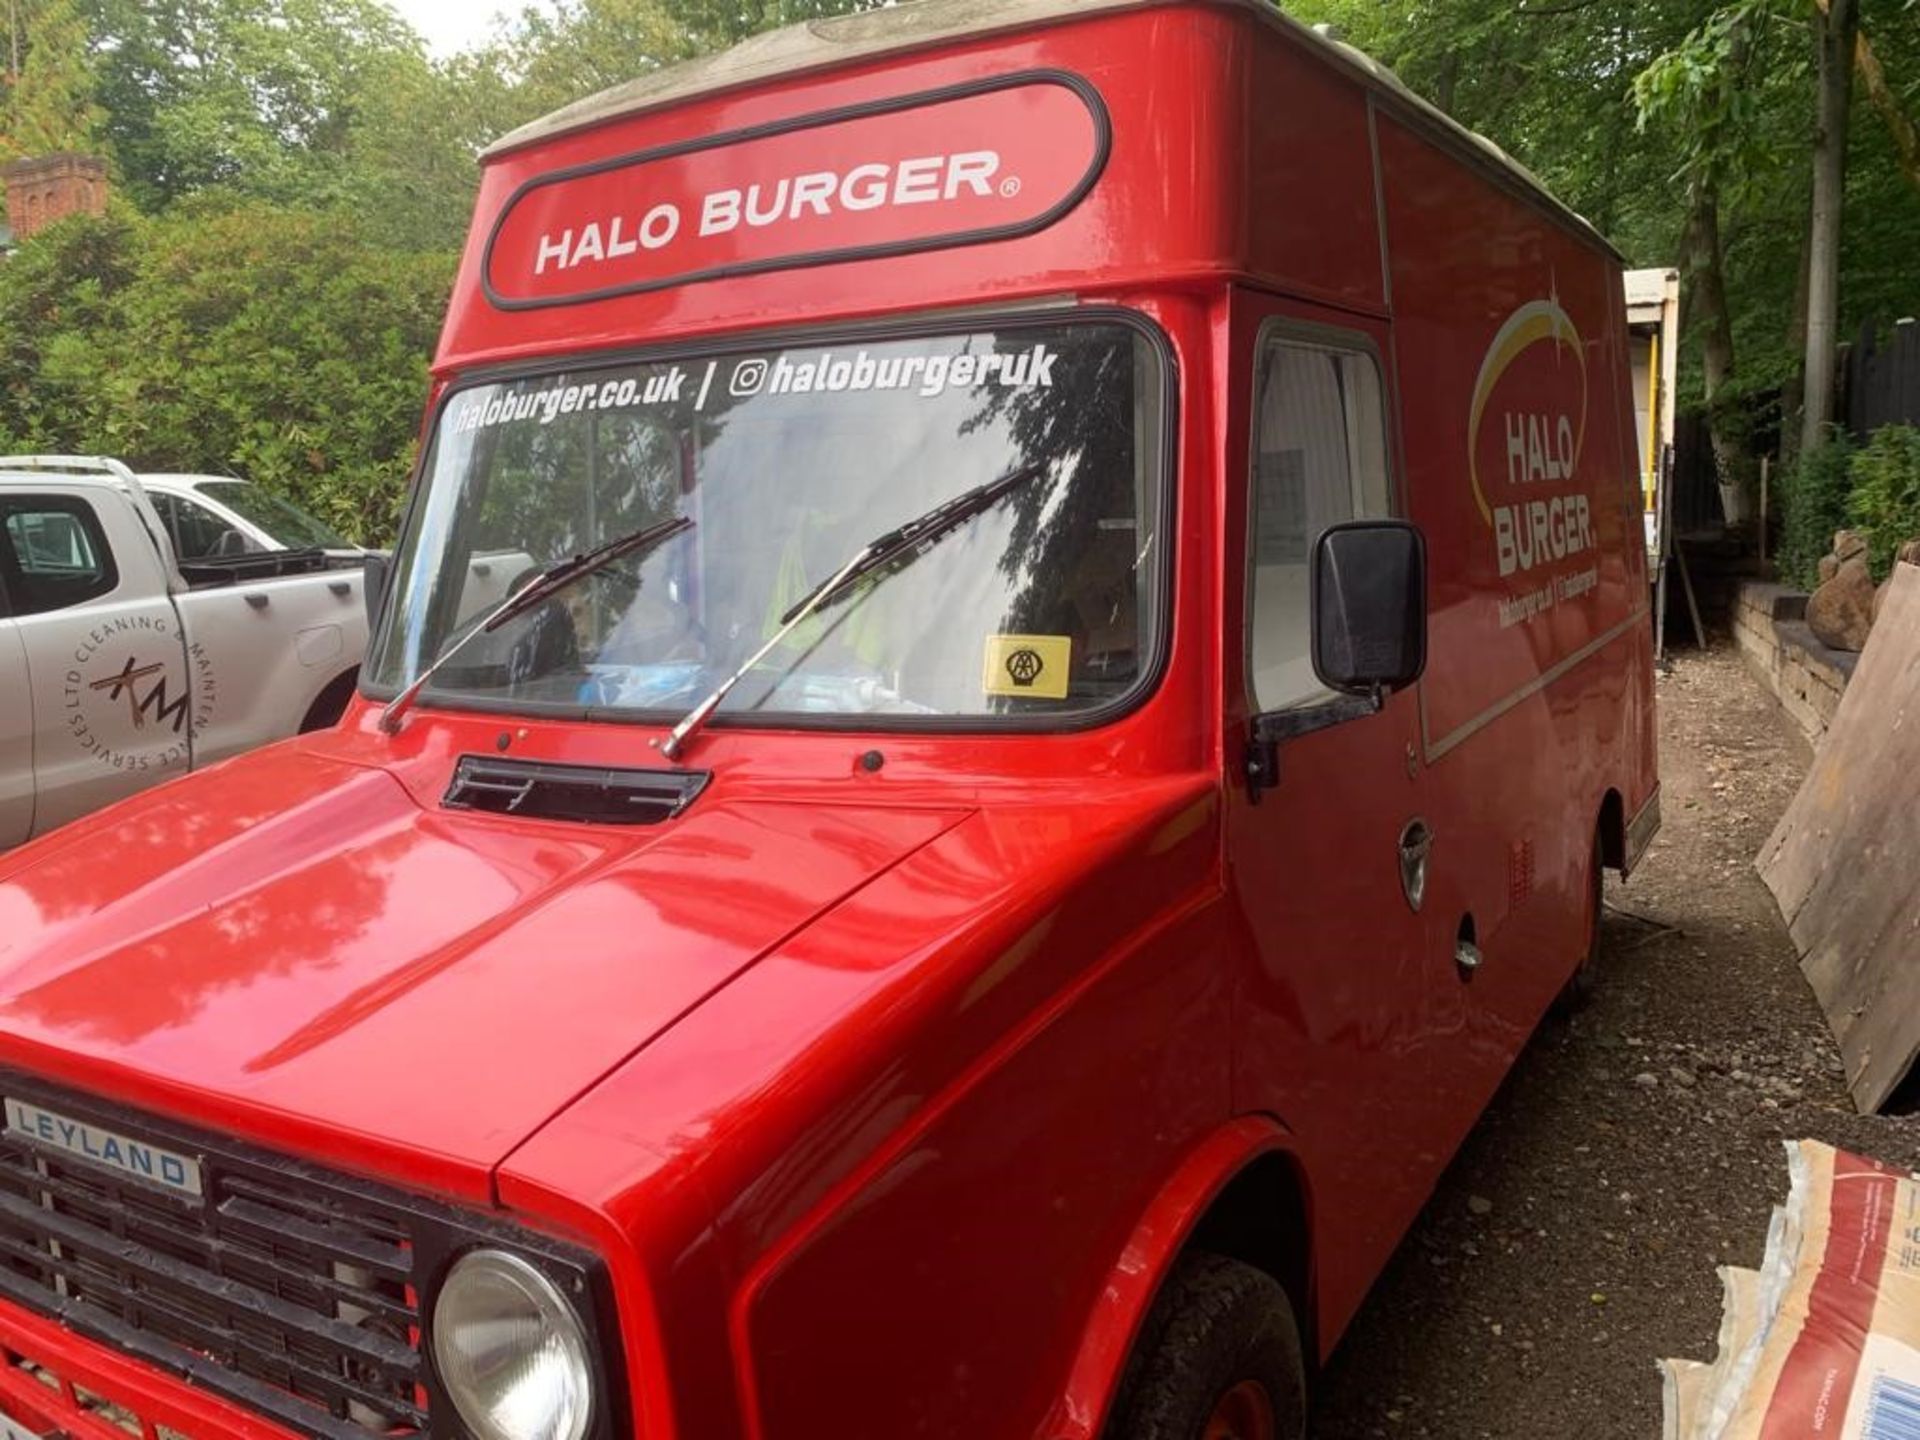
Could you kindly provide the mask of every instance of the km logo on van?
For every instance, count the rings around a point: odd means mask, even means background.
[[[134,657],[129,657],[120,671],[89,683],[90,690],[107,692],[108,699],[119,699],[124,692],[131,722],[135,729],[144,729],[149,711],[161,722],[170,722],[175,735],[182,730],[188,718],[189,698],[186,692],[170,699],[164,665],[160,661],[140,666]],[[158,676],[142,695],[137,688],[139,682]]]
[[[65,729],[82,750],[115,770],[145,772],[187,765],[193,738],[205,732],[217,700],[214,668],[203,646],[196,642],[183,643],[178,631],[166,616],[121,616],[97,626],[78,638],[62,686]]]

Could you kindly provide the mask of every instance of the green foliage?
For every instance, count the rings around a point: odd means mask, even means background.
[[[1737,0],[1713,11],[1675,46],[1657,56],[1631,82],[1639,130],[1665,132],[1678,151],[1680,173],[1708,171],[1717,183],[1739,185],[1778,167],[1778,154],[1772,145],[1777,118],[1795,110],[1799,94],[1808,81],[1810,46],[1804,27],[1793,18],[1800,13],[1797,0]]]
[[[24,52],[24,62],[16,80],[0,69],[0,160],[64,150],[86,150],[93,144],[103,116],[97,104],[87,24],[73,0],[14,0],[13,23],[18,29],[8,42],[19,42]]]
[[[1886,426],[1875,432],[1866,447],[1855,446],[1842,429],[1832,429],[1828,442],[1782,472],[1777,490],[1781,498],[1782,530],[1777,560],[1782,579],[1808,591],[1818,585],[1817,562],[1830,550],[1834,532],[1845,525],[1859,531],[1868,542],[1868,561],[1876,579],[1886,579],[1899,544],[1920,537],[1920,427]]]
[[[251,203],[210,215],[185,210],[151,222],[73,220],[52,228],[0,272],[0,332],[12,341],[0,351],[0,392],[20,401],[0,414],[0,446],[112,453],[149,468],[239,472],[291,497],[356,538],[375,544],[389,541],[411,461],[414,431],[427,384],[426,364],[452,277],[451,256],[375,248],[338,216]]]
[[[1808,592],[1818,586],[1818,561],[1831,550],[1835,531],[1847,524],[1851,465],[1856,449],[1843,429],[1833,428],[1825,444],[1801,456],[1777,475],[1776,488],[1780,500],[1781,532],[1776,561],[1782,580]]]
[[[106,322],[117,297],[133,277],[137,244],[134,225],[122,216],[99,221],[75,219],[50,227],[0,267],[0,448],[56,448],[46,442],[63,433],[61,418],[72,413],[82,398],[59,383],[45,362],[60,345],[96,332]]]
[[[1870,564],[1877,579],[1885,579],[1892,568],[1894,552],[1902,542],[1920,537],[1920,430],[1910,426],[1885,426],[1872,434],[1869,444],[1852,455],[1849,467],[1851,490],[1847,506],[1849,517],[1868,540]]]
[[[407,61],[422,76],[428,68],[418,40],[381,0],[82,0],[90,9],[97,44],[98,96],[107,113],[105,136],[122,183],[142,207],[151,210],[212,187],[304,205],[326,200],[337,190],[363,106],[381,95]]]

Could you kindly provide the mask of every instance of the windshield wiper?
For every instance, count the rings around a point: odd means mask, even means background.
[[[623,556],[644,554],[693,526],[691,517],[677,516],[608,541],[592,550],[559,561],[539,573],[532,582],[512,594],[448,644],[424,670],[383,709],[377,726],[386,734],[397,734],[401,719],[438,670],[479,634],[489,633]]]
[[[664,758],[674,760],[737,684],[810,615],[845,596],[860,582],[882,570],[902,568],[969,519],[987,510],[1015,489],[1042,474],[1047,466],[1038,463],[1024,466],[948,500],[924,514],[870,540],[833,573],[782,615],[780,626],[757,651],[694,707],[672,730],[659,747]]]

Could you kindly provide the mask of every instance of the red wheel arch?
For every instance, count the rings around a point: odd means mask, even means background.
[[[1096,1440],[1122,1377],[1132,1345],[1167,1273],[1216,1201],[1248,1166],[1265,1156],[1291,1153],[1288,1132],[1272,1117],[1248,1115],[1234,1119],[1196,1146],[1160,1189],[1130,1234],[1087,1318],[1082,1339],[1061,1394],[1040,1431],[1041,1440]]]

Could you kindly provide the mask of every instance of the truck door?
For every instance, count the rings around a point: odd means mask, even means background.
[[[24,649],[11,611],[5,574],[0,571],[0,849],[17,844],[31,835],[34,804],[33,745],[33,715]]]
[[[1435,970],[1424,918],[1402,880],[1402,860],[1417,868],[1424,856],[1423,779],[1413,762],[1418,735],[1417,693],[1410,689],[1388,698],[1385,709],[1293,735],[1274,746],[1271,782],[1233,786],[1227,832],[1229,877],[1257,959],[1236,1009],[1236,1109],[1274,1113],[1291,1129],[1323,1180],[1315,1205],[1323,1300],[1358,1297],[1424,1198],[1451,1148],[1433,1133],[1429,1093],[1437,1075],[1429,1029]],[[1236,297],[1228,400],[1227,585],[1230,681],[1228,755],[1252,754],[1251,720],[1261,712],[1284,712],[1303,720],[1335,698],[1314,676],[1309,649],[1309,563],[1317,536],[1332,523],[1396,515],[1387,331],[1243,293]]]
[[[191,717],[182,634],[151,543],[118,493],[52,484],[44,490],[0,492],[0,570],[13,612],[10,624],[26,663],[33,725],[34,830],[37,834],[187,768]]]

